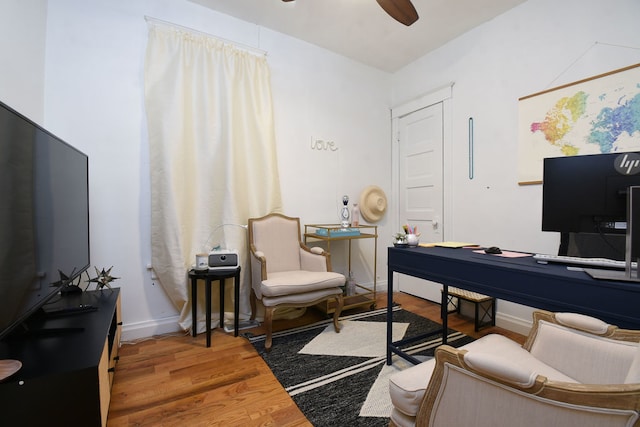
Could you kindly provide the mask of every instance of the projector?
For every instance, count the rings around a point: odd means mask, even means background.
[[[238,256],[237,251],[233,250],[216,250],[209,253],[208,260],[209,269],[227,269],[234,268],[238,267]]]

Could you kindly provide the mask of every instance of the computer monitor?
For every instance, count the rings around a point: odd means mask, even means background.
[[[627,198],[628,188],[632,186],[640,186],[640,152],[626,152],[622,153],[544,158],[542,227],[542,231],[555,231],[563,233],[597,233],[624,234],[626,229],[627,213]]]
[[[559,231],[562,236],[559,254],[566,252],[569,244],[568,236],[588,235],[595,238],[590,239],[590,252],[594,254],[609,252],[614,245],[619,247],[623,235],[625,244],[624,257],[620,256],[612,257],[627,260],[627,270],[630,270],[631,261],[636,262],[640,253],[640,221],[633,218],[640,218],[640,171],[640,152],[624,152],[618,153],[550,158],[544,159],[542,231]],[[634,188],[635,197],[630,199],[631,188]],[[598,249],[598,237],[602,246]]]

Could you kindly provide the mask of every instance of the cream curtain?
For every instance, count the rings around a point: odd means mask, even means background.
[[[164,23],[148,21],[149,29],[144,78],[150,152],[151,188],[151,233],[152,265],[161,285],[180,312],[180,325],[185,331],[191,328],[190,286],[187,279],[187,271],[195,261],[195,255],[216,245],[239,251],[242,265],[246,267],[246,229],[232,225],[245,225],[248,218],[282,210],[276,154],[269,69],[265,55],[251,52],[208,35]],[[248,267],[243,268],[240,305],[242,318],[246,318],[250,311],[249,299],[250,285]],[[204,287],[199,285],[198,331],[204,330]],[[227,286],[224,311],[233,313],[232,286]],[[212,317],[218,325],[218,302],[214,300]],[[213,295],[219,294],[214,284]]]

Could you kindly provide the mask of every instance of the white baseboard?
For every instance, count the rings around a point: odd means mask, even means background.
[[[123,342],[136,340],[153,336],[174,333],[180,333],[184,332],[179,324],[179,316],[166,317],[168,318],[151,320],[137,323],[131,323],[123,325],[122,338]],[[532,321],[499,312],[496,315],[496,325],[502,328],[527,336],[532,326]],[[386,281],[379,281],[376,287],[378,292],[386,292],[387,285]],[[363,285],[373,291],[373,283]]]
[[[496,315],[496,326],[527,336],[532,326],[532,321],[524,319],[510,315],[497,312]]]
[[[170,333],[183,332],[179,324],[179,316],[173,316],[167,318],[151,320],[137,323],[131,323],[123,325],[121,342],[132,341],[157,335],[169,334]]]

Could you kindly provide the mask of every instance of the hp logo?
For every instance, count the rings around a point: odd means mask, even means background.
[[[624,153],[617,156],[614,162],[614,165],[617,172],[623,175],[634,175],[640,173],[640,155],[635,153]]]

